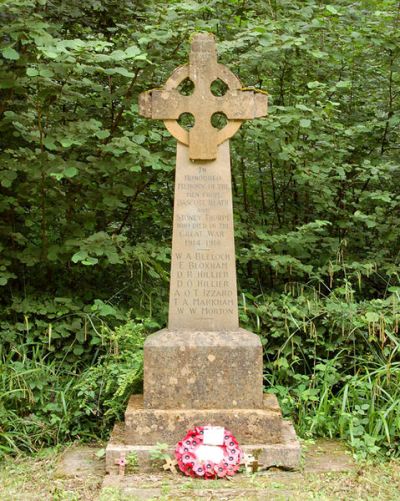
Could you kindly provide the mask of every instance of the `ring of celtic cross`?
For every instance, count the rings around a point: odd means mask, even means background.
[[[179,86],[182,82],[190,77],[190,72],[189,63],[175,69],[164,85],[164,89],[168,91],[177,90]],[[219,79],[226,84],[229,90],[240,90],[242,86],[240,80],[225,66],[221,64],[217,64],[217,72],[213,81]],[[163,121],[165,126],[172,136],[185,145],[189,145],[189,131],[185,129],[179,124],[177,120],[167,119]],[[228,120],[227,124],[222,129],[214,131],[217,135],[216,140],[217,145],[221,144],[227,139],[233,136],[238,130],[244,120]],[[218,106],[210,109],[209,116],[210,121],[213,114],[217,112],[224,112],[223,106]],[[223,100],[223,96],[219,97],[214,96],[210,89],[210,95],[205,97],[209,100],[213,98],[218,102]],[[190,107],[186,111],[191,113]],[[195,87],[193,94],[197,91]],[[196,114],[194,118],[196,121]]]

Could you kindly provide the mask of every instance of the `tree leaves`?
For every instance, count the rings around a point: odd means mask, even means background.
[[[9,60],[17,60],[20,58],[20,54],[13,48],[11,47],[7,47],[3,49],[2,52],[3,57]]]
[[[1,243],[0,260],[4,306],[2,315],[12,317],[17,309],[10,297],[53,294],[55,289],[74,296],[80,308],[98,298],[105,302],[116,293],[120,307],[152,312],[160,323],[164,323],[167,303],[176,144],[160,121],[148,120],[138,115],[137,98],[141,91],[161,86],[176,67],[187,62],[190,33],[204,30],[216,33],[220,61],[241,77],[242,84],[268,91],[270,107],[268,118],[245,122],[231,144],[236,241],[240,290],[257,295],[261,290],[279,294],[296,282],[329,295],[335,288],[348,295],[349,281],[359,299],[387,295],[396,284],[399,223],[399,105],[395,88],[398,81],[396,13],[389,4],[341,5],[291,0],[285,5],[275,2],[257,2],[242,10],[240,2],[213,2],[195,6],[193,2],[119,2],[102,2],[100,16],[97,3],[60,7],[49,1],[44,9],[24,0],[18,3],[6,2],[7,21],[0,29],[2,38],[0,80],[1,105],[0,126]],[[53,333],[68,341],[68,329],[58,332],[53,326]]]
[[[70,178],[71,178],[77,175],[78,173],[78,169],[74,167],[69,167],[65,169],[64,169],[63,173],[65,177]]]
[[[300,123],[300,127],[307,128],[309,128],[311,125],[311,120],[309,119],[301,119],[299,123]]]

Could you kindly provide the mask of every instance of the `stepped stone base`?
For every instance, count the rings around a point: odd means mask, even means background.
[[[195,426],[208,424],[222,426],[228,429],[235,435],[243,449],[257,456],[264,467],[277,466],[285,468],[294,469],[298,467],[300,459],[300,446],[291,423],[283,420],[275,395],[264,395],[262,408],[256,409],[147,409],[143,407],[143,397],[139,395],[133,395],[130,400],[125,415],[125,423],[118,423],[114,429],[106,450],[106,467],[108,473],[116,473],[118,469],[115,463],[121,454],[128,454],[133,451],[137,454],[140,470],[145,471],[151,468],[150,453],[157,443],[166,443],[170,445],[172,454],[175,445],[185,434],[187,430]]]

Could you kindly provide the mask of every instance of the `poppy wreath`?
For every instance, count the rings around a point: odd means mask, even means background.
[[[197,455],[197,450],[203,445],[204,431],[204,426],[199,426],[187,432],[185,438],[178,442],[175,451],[175,456],[180,470],[186,475],[192,477],[199,477],[207,479],[221,478],[227,476],[232,476],[238,471],[243,456],[243,452],[236,439],[230,431],[224,429],[224,443],[218,447],[222,448],[223,455],[219,464],[209,460],[200,459]]]

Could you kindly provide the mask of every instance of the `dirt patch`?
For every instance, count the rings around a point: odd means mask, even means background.
[[[318,473],[325,472],[341,472],[354,470],[355,466],[355,463],[349,450],[344,443],[336,440],[319,439],[315,443],[303,446],[304,452],[304,472],[314,472]]]

